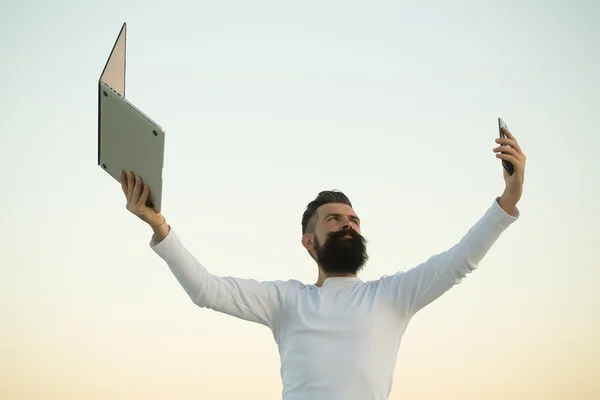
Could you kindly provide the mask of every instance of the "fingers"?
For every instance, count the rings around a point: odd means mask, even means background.
[[[512,133],[506,128],[503,128],[503,132],[505,133],[507,137],[506,138],[502,138],[496,139],[496,142],[500,144],[505,144],[509,145],[514,148],[517,149],[518,152],[522,153],[522,151],[516,139]]]
[[[511,162],[514,168],[520,168],[521,162],[521,161],[514,156],[513,155],[507,154],[498,153],[497,155],[496,153],[496,157],[502,160],[505,160]]]
[[[156,218],[161,217],[160,213],[155,212],[152,207],[147,206],[147,202],[150,194],[150,190],[149,186],[143,183],[143,179],[139,176],[134,175],[132,171],[128,171],[126,172],[122,170],[119,177],[123,191],[126,195],[127,200],[126,205],[127,210],[138,217],[145,222],[151,225],[157,223]]]
[[[493,149],[494,152],[499,153],[509,154],[513,156],[518,159],[522,159],[523,155],[520,153],[514,148],[506,145],[502,145],[497,147]]]
[[[125,172],[121,170],[120,177],[121,185],[124,193],[127,199],[127,203],[126,205],[127,209],[133,212],[144,207],[149,196],[149,189],[148,185],[144,185],[142,178],[133,174],[133,172],[129,171]]]
[[[127,196],[127,201],[128,205],[132,204],[131,200],[132,200],[133,195],[134,183],[134,177],[132,172],[128,170],[127,175],[127,191],[128,189]]]
[[[127,180],[125,172],[122,169],[120,172],[120,181],[123,192],[126,197],[127,195]]]
[[[145,206],[149,195],[149,187],[148,185],[144,185],[144,186],[138,201],[137,200],[136,207],[139,208]]]
[[[501,145],[493,149],[494,153],[499,151],[512,154],[521,158],[526,159],[525,155],[518,144],[513,140],[505,138],[506,139],[496,139],[496,143]]]
[[[142,179],[138,176],[135,177],[135,182],[131,202],[135,205],[138,201],[142,191]]]

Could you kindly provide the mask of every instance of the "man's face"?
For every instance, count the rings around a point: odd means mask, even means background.
[[[317,262],[326,273],[333,274],[356,274],[362,269],[368,258],[366,251],[366,242],[360,233],[360,220],[352,208],[346,204],[331,203],[321,206],[317,211],[317,218],[312,249]]]

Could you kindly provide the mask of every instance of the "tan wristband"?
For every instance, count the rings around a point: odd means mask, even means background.
[[[153,228],[156,228],[161,226],[165,224],[166,220],[163,216],[163,222],[157,225],[149,225]]]

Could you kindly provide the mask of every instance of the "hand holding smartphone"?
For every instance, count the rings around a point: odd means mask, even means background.
[[[498,118],[499,132],[500,138],[506,138],[506,134],[504,133],[503,129],[507,129],[507,126],[504,121],[500,118]],[[509,162],[510,161],[502,160],[502,164],[505,169],[508,173],[511,176],[514,172],[514,166]]]

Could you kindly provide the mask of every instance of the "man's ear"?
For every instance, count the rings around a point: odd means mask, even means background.
[[[314,248],[314,234],[311,234],[307,233],[302,236],[302,244],[309,253],[313,253],[312,252]]]

